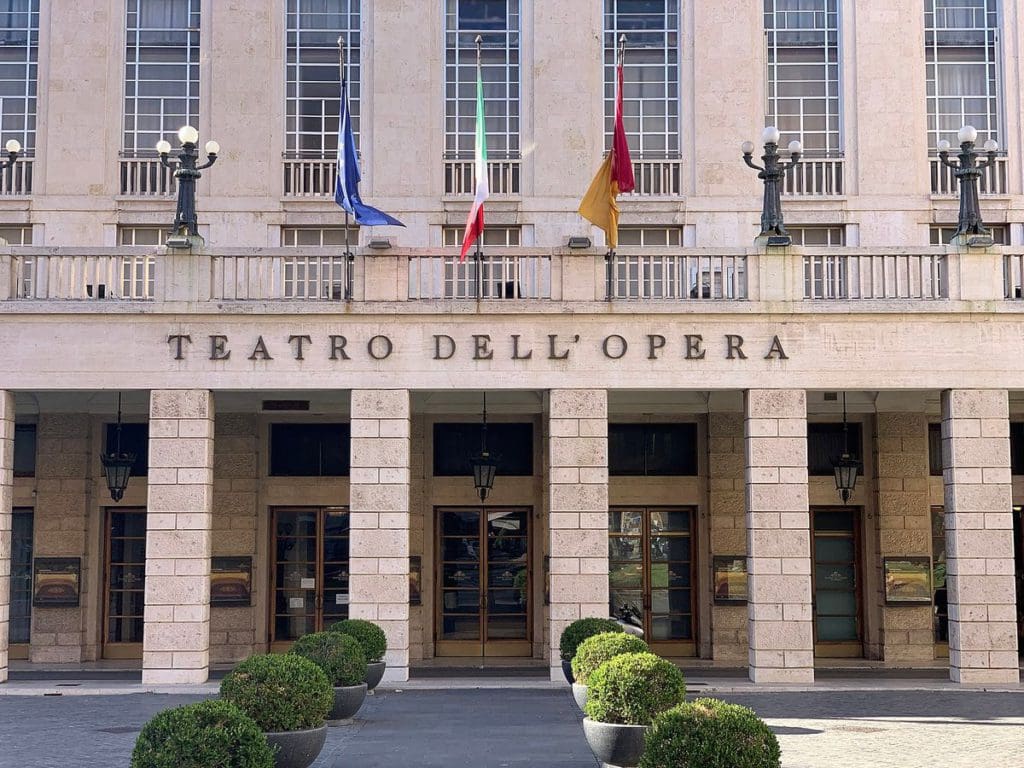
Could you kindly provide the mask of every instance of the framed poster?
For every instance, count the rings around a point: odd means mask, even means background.
[[[932,601],[931,574],[931,562],[928,556],[883,558],[883,572],[886,603],[892,605],[930,605]]]
[[[251,586],[252,558],[248,556],[231,557],[213,557],[211,563],[210,592],[210,604],[215,607],[236,606],[251,606]]]
[[[746,556],[713,556],[713,565],[714,603],[723,605],[736,604],[745,604],[747,600],[747,583]]]
[[[422,575],[421,560],[421,556],[410,556],[409,579],[409,604],[414,605],[421,605],[421,581]]]
[[[34,559],[33,594],[33,607],[78,607],[80,599],[80,581],[81,563],[80,558],[56,558],[43,557]]]

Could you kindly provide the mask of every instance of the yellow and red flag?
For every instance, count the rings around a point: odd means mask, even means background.
[[[623,51],[620,51],[618,64],[614,132],[611,150],[603,162],[581,202],[578,210],[580,214],[604,231],[609,249],[617,247],[617,237],[619,209],[616,199],[619,194],[632,191],[635,187],[634,173],[623,122],[622,94],[623,86]]]

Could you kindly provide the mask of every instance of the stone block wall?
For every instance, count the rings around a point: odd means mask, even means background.
[[[1019,682],[1015,593],[1008,399],[1006,390],[949,390],[942,393],[942,426],[949,618],[950,673],[952,681],[971,684]]]
[[[873,601],[881,615],[879,643],[882,658],[887,662],[907,664],[930,661],[935,657],[931,605],[886,606],[882,562],[884,557],[931,556],[931,511],[928,495],[928,423],[925,413],[879,413],[876,418],[876,481],[878,558],[865,566],[877,569],[879,589],[875,591]],[[872,600],[868,599],[866,607],[869,611]]]
[[[607,617],[609,609],[608,562],[608,491],[607,392],[603,390],[551,390],[549,401],[549,456],[550,608],[551,680],[563,680],[558,647],[562,631],[574,620],[590,616]]]
[[[260,597],[267,588],[267,578],[259,578],[265,571],[259,568],[257,555],[258,497],[258,420],[255,414],[220,414],[215,421],[213,514],[212,519],[212,556],[249,556],[253,557],[252,607],[211,607],[210,642],[211,661],[215,663],[237,662],[262,649],[263,625],[266,621],[257,619],[257,606],[261,604]]]
[[[88,533],[89,511],[91,507],[91,480],[99,467],[98,451],[94,453],[90,420],[87,414],[44,413],[40,415],[37,428],[36,499],[34,511],[34,557],[81,557],[81,599],[79,607],[57,608],[33,608],[32,615],[30,661],[40,663],[73,663],[97,657],[102,628],[96,633],[86,633],[88,606],[100,604],[102,598],[104,567],[102,553],[90,551]]]
[[[719,412],[708,415],[708,478],[710,521],[710,553],[712,557],[716,555],[747,555],[745,488],[744,420],[742,413]],[[716,662],[735,662],[739,665],[745,665],[748,657],[747,609],[744,605],[713,605],[711,609],[711,639],[713,656]]]

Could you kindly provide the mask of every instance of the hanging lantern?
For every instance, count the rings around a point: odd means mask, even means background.
[[[843,396],[843,431],[844,449],[840,457],[832,460],[836,489],[839,493],[843,503],[847,503],[851,497],[855,489],[857,478],[862,466],[862,462],[851,454],[849,444],[849,432],[846,407],[846,395],[844,391]]]
[[[471,464],[475,488],[479,496],[481,502],[484,502],[492,489],[496,475],[497,463],[490,453],[487,446],[487,427],[486,392],[483,396],[483,405],[481,439],[481,449],[479,454],[471,459]]]
[[[115,450],[108,454],[101,454],[101,462],[105,473],[107,486],[113,501],[117,502],[122,499],[131,475],[131,470],[136,458],[135,454],[121,451],[121,396],[119,392],[116,432]]]

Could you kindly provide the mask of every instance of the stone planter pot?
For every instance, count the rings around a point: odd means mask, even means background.
[[[308,768],[319,755],[325,743],[328,726],[324,725],[317,728],[303,730],[265,733],[269,745],[275,752],[274,764],[276,768]]]
[[[365,682],[355,686],[348,686],[334,687],[334,705],[327,719],[329,724],[335,724],[341,721],[346,720],[354,716],[362,705],[367,695],[367,686]]]
[[[562,669],[563,673],[566,679],[569,684],[573,684],[575,681],[572,671],[571,666],[571,661],[561,660]]]
[[[585,711],[585,707],[587,699],[588,686],[574,682],[572,685],[572,690],[573,696],[577,705],[581,711]]]
[[[646,734],[649,726],[612,724],[595,721],[585,717],[583,721],[585,735],[594,755],[601,763],[622,768],[634,768],[639,765],[644,750]]]
[[[369,662],[367,666],[367,673],[365,679],[368,690],[373,690],[378,686],[382,679],[386,668],[386,662],[381,661]]]

